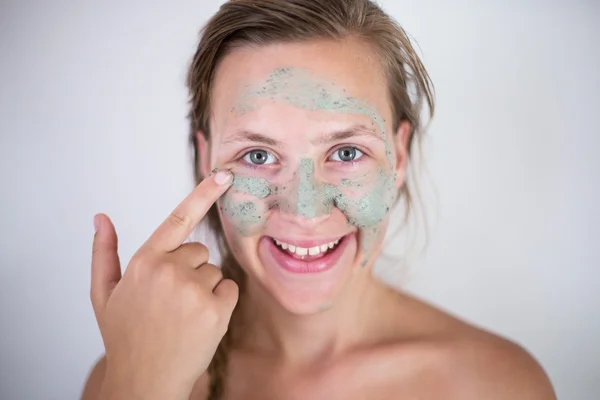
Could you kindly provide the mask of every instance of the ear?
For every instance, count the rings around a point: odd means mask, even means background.
[[[396,176],[396,186],[399,188],[403,186],[405,182],[409,150],[408,146],[410,141],[412,126],[408,120],[402,120],[395,135],[394,141],[396,152],[396,164],[395,168]]]
[[[209,175],[211,170],[210,165],[210,148],[209,143],[203,131],[197,131],[196,134],[197,151],[199,156],[199,165],[195,167],[200,169],[200,173],[203,178]]]

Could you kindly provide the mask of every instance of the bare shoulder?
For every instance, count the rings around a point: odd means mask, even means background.
[[[106,368],[106,359],[104,356],[99,359],[91,369],[89,373],[81,396],[81,400],[94,400],[98,399],[100,392],[104,379]]]
[[[465,332],[462,338],[454,337],[440,338],[440,352],[438,372],[452,379],[447,381],[448,387],[453,389],[457,399],[478,399],[501,400],[505,399],[518,400],[556,400],[550,381],[543,369],[530,353],[516,343],[489,333],[481,331],[476,328],[471,328],[473,332]]]
[[[418,359],[420,367],[414,381],[423,383],[429,393],[425,394],[424,398],[447,398],[466,400],[474,399],[503,400],[555,400],[556,397],[549,379],[543,369],[530,353],[516,343],[469,324],[441,310],[411,296],[402,295],[398,309],[403,321],[398,321],[398,339],[394,346],[398,359],[406,362],[408,358]],[[413,326],[407,330],[407,322]]]

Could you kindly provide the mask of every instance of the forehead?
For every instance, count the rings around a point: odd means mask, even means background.
[[[328,108],[334,108],[341,113],[377,114],[382,121],[391,121],[391,113],[386,82],[380,60],[370,46],[356,40],[347,40],[342,41],[322,40],[297,43],[277,43],[264,46],[248,46],[237,48],[224,57],[216,71],[211,96],[211,124],[216,132],[223,131],[235,116],[251,110],[247,108],[249,100],[261,97],[276,100],[290,99],[286,96],[301,100],[287,102],[297,107],[309,109],[318,105]]]

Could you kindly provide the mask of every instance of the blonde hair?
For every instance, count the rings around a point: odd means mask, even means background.
[[[406,119],[412,127],[408,143],[408,154],[409,162],[414,138],[420,138],[422,129],[421,112],[426,104],[431,118],[434,111],[433,85],[406,32],[376,4],[368,0],[230,0],[221,6],[219,10],[207,23],[201,32],[199,43],[190,65],[187,77],[190,107],[188,115],[190,125],[189,140],[193,149],[195,182],[199,183],[202,178],[199,166],[199,156],[196,133],[201,130],[210,141],[211,89],[215,72],[221,60],[236,47],[325,39],[339,40],[352,37],[371,45],[380,59],[388,82],[390,102],[392,106],[394,133],[398,129],[400,122]],[[208,369],[210,379],[208,400],[221,399],[224,393],[228,351],[239,316],[239,306],[234,312],[229,329],[218,348]],[[222,258],[222,270],[225,277],[235,280],[243,292],[245,276],[232,254],[226,241],[216,207],[212,207],[207,217],[210,227],[217,236]],[[409,211],[413,196],[407,184],[400,189],[400,198]]]

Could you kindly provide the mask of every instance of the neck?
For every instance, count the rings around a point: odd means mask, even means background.
[[[282,308],[269,293],[256,283],[248,281],[246,289],[242,295],[240,312],[243,325],[237,342],[241,348],[272,355],[288,364],[307,365],[333,357],[366,340],[372,332],[368,329],[373,326],[372,320],[378,315],[372,311],[377,310],[382,300],[381,284],[371,274],[369,270],[365,269],[357,272],[354,278],[340,293],[332,306],[310,315],[299,315],[293,314]]]

